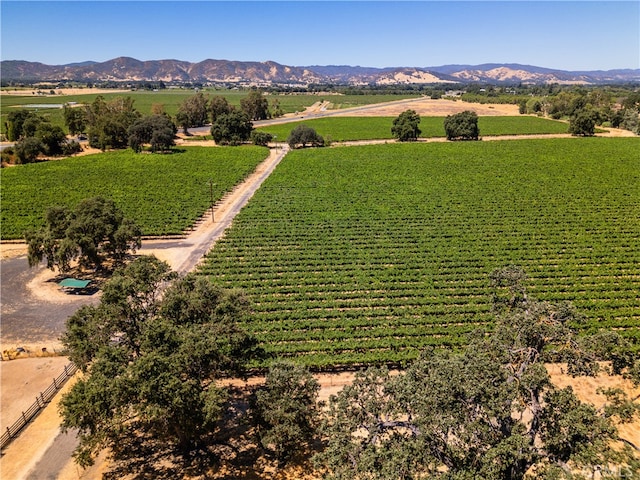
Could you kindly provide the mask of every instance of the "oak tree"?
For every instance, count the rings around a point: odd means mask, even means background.
[[[238,145],[249,140],[253,128],[253,124],[245,112],[234,110],[229,113],[218,116],[211,128],[211,134],[215,142],[222,145]]]
[[[80,268],[99,268],[108,260],[120,265],[129,253],[134,253],[141,245],[141,230],[133,221],[127,218],[112,200],[101,197],[93,197],[81,201],[73,208],[62,206],[49,207],[45,216],[45,225],[38,230],[28,231],[25,236],[28,247],[28,261],[30,266],[35,266],[45,260],[48,268],[53,270],[57,268],[62,272],[70,270],[72,260],[78,260]]]
[[[320,386],[308,370],[302,366],[285,362],[279,362],[271,366],[267,374],[265,384],[255,392],[251,402],[252,417],[256,430],[256,434],[259,444],[267,451],[274,455],[280,463],[284,463],[296,454],[304,451],[315,437],[320,412],[317,400]]]
[[[269,106],[268,101],[259,90],[251,90],[247,97],[241,99],[240,104],[242,110],[246,113],[250,120],[254,121],[259,120],[264,120],[269,118]]]
[[[479,140],[478,115],[472,111],[465,111],[460,113],[447,116],[444,121],[444,128],[448,140]]]
[[[176,116],[176,120],[179,126],[182,126],[184,133],[188,133],[188,128],[204,126],[207,122],[209,117],[209,103],[208,98],[204,96],[200,91],[194,95],[185,99],[180,105]]]
[[[404,372],[392,376],[386,368],[372,368],[358,374],[354,382],[330,400],[328,417],[323,429],[328,446],[317,458],[331,479],[402,479],[427,478],[458,479],[474,478],[491,479],[576,478],[576,472],[584,472],[590,479],[601,466],[612,466],[631,476],[640,473],[640,468],[630,446],[619,440],[613,417],[627,421],[638,414],[640,407],[617,392],[611,392],[611,407],[601,410],[580,401],[570,387],[560,388],[553,385],[544,362],[565,362],[571,375],[593,375],[599,368],[598,357],[574,328],[583,320],[571,307],[532,300],[523,295],[519,279],[522,275],[510,268],[494,274],[494,286],[501,291],[496,297],[505,300],[496,307],[496,322],[493,331],[479,331],[462,352],[428,349]],[[631,375],[639,365],[628,358],[621,365]]]
[[[286,141],[291,148],[296,148],[298,145],[304,148],[308,145],[315,147],[319,147],[324,145],[324,138],[316,132],[316,130],[304,124],[302,124],[295,127],[290,133]]]
[[[169,150],[175,143],[174,139],[177,132],[177,129],[169,117],[165,115],[150,115],[138,119],[128,130],[129,137],[128,142],[129,146],[136,152],[140,152],[144,144],[149,144],[152,152]]]
[[[406,110],[393,120],[393,124],[391,131],[394,137],[400,141],[416,141],[421,133],[419,128],[420,118],[419,114],[413,110]]]
[[[215,382],[223,377],[241,374],[247,361],[256,355],[255,341],[238,327],[237,321],[247,313],[247,303],[242,293],[216,288],[207,278],[190,275],[176,281],[161,294],[165,284],[175,277],[166,264],[153,257],[140,257],[119,272],[105,285],[101,303],[97,306],[85,306],[67,321],[67,328],[62,340],[71,357],[85,374],[61,400],[62,429],[78,429],[79,444],[74,455],[80,465],[89,465],[101,449],[108,447],[116,460],[138,459],[145,463],[150,462],[145,446],[152,449],[159,445],[187,458],[198,449],[203,449],[219,435],[218,423],[226,410],[226,389]]]

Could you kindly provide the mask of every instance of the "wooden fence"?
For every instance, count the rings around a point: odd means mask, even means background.
[[[4,449],[32,419],[36,417],[40,412],[51,400],[55,395],[64,385],[69,378],[74,375],[78,368],[74,363],[70,363],[64,367],[64,371],[56,378],[53,379],[53,383],[36,397],[36,401],[25,411],[21,415],[19,419],[10,426],[6,428],[6,431],[0,436],[0,449]]]

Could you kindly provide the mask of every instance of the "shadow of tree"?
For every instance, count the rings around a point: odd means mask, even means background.
[[[315,479],[320,477],[313,474],[313,467],[310,459],[314,452],[297,457],[285,467],[281,467],[261,449],[255,441],[252,428],[246,418],[248,394],[244,389],[231,389],[227,413],[215,430],[190,452],[181,452],[177,445],[143,434],[132,435],[121,441],[111,451],[110,469],[103,473],[102,480],[145,480],[204,479],[233,479],[262,480],[282,478]]]

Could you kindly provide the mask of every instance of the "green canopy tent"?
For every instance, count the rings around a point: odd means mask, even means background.
[[[83,280],[71,278],[66,278],[61,281],[57,284],[62,288],[63,291],[78,293],[87,288],[87,287],[91,282],[91,280]]]

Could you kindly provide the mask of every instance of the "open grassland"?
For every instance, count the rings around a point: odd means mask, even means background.
[[[287,156],[236,219],[231,229],[209,254],[199,272],[223,287],[240,287],[249,294],[255,312],[245,324],[270,354],[297,359],[317,367],[365,362],[397,362],[414,357],[425,346],[457,346],[465,343],[464,334],[491,321],[489,275],[495,268],[513,264],[522,266],[529,276],[527,285],[530,296],[554,302],[571,301],[589,320],[583,328],[602,327],[622,329],[625,335],[640,342],[640,251],[637,246],[640,235],[640,139],[606,139],[594,138],[461,143],[401,144],[294,151]]]
[[[327,140],[340,142],[346,141],[382,139],[392,139],[391,129],[395,117],[326,117],[316,119],[264,127],[257,129],[277,136],[278,141],[285,141],[293,129],[300,124],[304,124],[314,129]],[[479,117],[478,123],[481,136],[567,133],[568,125],[563,122],[531,116],[511,117],[501,117]],[[422,132],[420,137],[424,138],[445,137],[444,122],[444,117],[422,117],[419,128]]]
[[[25,230],[42,226],[45,210],[51,205],[74,205],[85,198],[99,195],[113,199],[128,217],[135,219],[142,228],[145,235],[163,235],[180,233],[195,222],[210,206],[210,179],[214,182],[213,190],[214,202],[220,198],[254,170],[257,165],[268,156],[268,148],[248,146],[244,147],[190,147],[178,150],[172,154],[135,154],[131,150],[109,152],[100,154],[0,169],[2,215],[2,240],[21,238]]]

